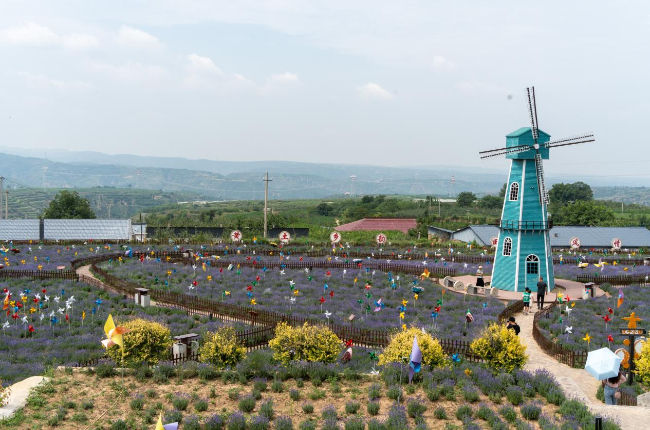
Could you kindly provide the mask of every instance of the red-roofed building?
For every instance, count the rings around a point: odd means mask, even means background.
[[[338,226],[335,229],[342,232],[349,231],[400,231],[404,233],[407,233],[409,229],[414,229],[417,225],[416,219],[379,218],[365,218],[350,223]]]

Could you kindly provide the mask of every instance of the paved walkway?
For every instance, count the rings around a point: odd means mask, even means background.
[[[42,376],[33,376],[14,384],[10,388],[11,392],[7,405],[0,407],[0,420],[11,417],[19,409],[25,406],[29,395],[32,389],[45,381],[50,379]]]
[[[521,328],[520,336],[527,349],[529,359],[525,369],[531,371],[539,369],[546,369],[553,373],[568,397],[577,399],[584,403],[595,414],[612,418],[618,421],[624,430],[644,430],[650,428],[650,408],[606,405],[596,398],[596,392],[600,383],[585,370],[573,368],[560,363],[542,350],[532,336],[533,312],[526,316],[522,314],[517,315],[516,319]]]

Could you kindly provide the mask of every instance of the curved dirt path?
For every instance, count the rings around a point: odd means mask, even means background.
[[[539,369],[546,369],[554,375],[562,387],[566,395],[571,398],[576,398],[586,405],[594,414],[612,418],[619,422],[623,430],[645,430],[650,428],[650,408],[643,407],[617,406],[606,405],[596,398],[596,392],[600,383],[585,370],[573,368],[559,362],[542,350],[532,336],[533,320],[533,312],[528,315],[518,314],[516,318],[521,329],[520,337],[526,346],[529,359],[524,369],[531,371]]]

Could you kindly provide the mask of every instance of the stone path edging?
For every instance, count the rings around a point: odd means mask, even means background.
[[[49,381],[49,378],[41,376],[33,376],[16,383],[9,387],[11,391],[8,404],[0,408],[0,420],[9,419],[18,410],[22,408],[26,405],[28,396],[33,388],[45,382]]]

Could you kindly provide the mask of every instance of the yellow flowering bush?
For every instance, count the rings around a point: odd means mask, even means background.
[[[379,365],[391,363],[404,363],[403,357],[410,357],[414,337],[417,337],[418,346],[422,352],[422,364],[437,367],[445,365],[445,358],[443,350],[438,340],[434,338],[429,334],[423,332],[419,329],[415,327],[397,332],[392,336],[389,344],[379,356]]]
[[[642,349],[638,359],[635,360],[635,364],[636,372],[643,382],[650,385],[650,341],[646,341]]]
[[[202,345],[200,348],[200,360],[205,363],[209,363],[221,368],[228,366],[233,366],[246,357],[246,348],[237,340],[236,333],[233,327],[226,326],[219,329],[215,332],[209,332],[204,335]]]
[[[509,329],[504,325],[493,323],[486,327],[480,337],[474,340],[470,346],[471,351],[486,361],[493,368],[504,371],[511,372],[515,369],[523,367],[526,362],[528,357],[525,353],[526,347],[520,342],[520,338],[516,335],[514,331]]]
[[[170,350],[172,343],[170,332],[168,328],[159,323],[138,318],[117,325],[130,329],[130,332],[123,335],[124,343],[124,364],[128,366],[143,363],[155,364],[162,360],[168,359],[170,355]],[[118,364],[122,364],[122,352],[120,346],[113,346],[107,350],[107,354]]]
[[[274,351],[274,358],[286,364],[293,360],[330,363],[335,361],[341,349],[341,340],[327,326],[316,326],[305,323],[302,327],[293,327],[285,323],[281,323],[276,327],[275,336],[269,343],[269,347]]]

